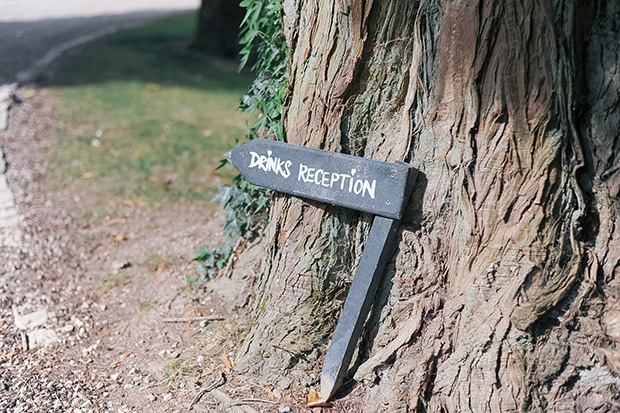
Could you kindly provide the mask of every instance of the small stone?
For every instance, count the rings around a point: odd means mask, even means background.
[[[203,363],[204,359],[204,356],[200,355],[201,356],[198,356],[196,361],[199,365]]]
[[[95,387],[98,391],[99,390],[104,387],[104,384],[102,382],[98,382]]]
[[[70,324],[66,324],[66,325],[60,328],[59,331],[62,333],[68,333],[72,332],[75,328],[74,325]]]
[[[278,410],[279,413],[291,413],[291,408],[289,407],[279,407]]]
[[[277,385],[278,388],[283,389],[288,389],[291,385],[291,381],[289,378],[285,377],[279,381]]]
[[[121,260],[116,260],[112,262],[112,269],[115,270],[119,270],[131,267],[131,263],[128,260],[124,259],[119,259]]]
[[[130,389],[134,387],[133,384],[129,383],[125,384],[123,388],[126,390]]]
[[[32,331],[27,334],[30,347],[36,347],[38,346],[43,347],[47,347],[57,343],[60,339],[55,331],[51,329],[46,329],[45,328]]]
[[[163,397],[163,401],[167,401],[171,399],[172,398],[172,394],[170,393],[166,393]]]
[[[43,309],[38,310],[27,314],[21,314],[18,308],[13,307],[13,312],[15,324],[18,329],[24,330],[28,330],[46,324],[48,319],[48,314],[47,310]]]
[[[118,373],[114,373],[110,375],[111,380],[116,381],[118,380],[120,374]]]
[[[170,357],[173,358],[177,358],[181,355],[178,352],[174,351],[170,353]]]
[[[150,394],[146,397],[148,398],[150,402],[154,402],[156,400],[156,396],[152,394]]]

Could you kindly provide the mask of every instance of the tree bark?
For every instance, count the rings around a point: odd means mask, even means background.
[[[229,58],[233,58],[237,57],[240,50],[239,39],[239,27],[243,19],[244,13],[244,9],[239,6],[239,1],[223,0],[202,0],[198,18],[196,34],[191,46],[193,48],[215,56]]]
[[[285,123],[288,142],[391,162],[406,161],[421,172],[397,247],[370,316],[354,370],[357,382],[365,382],[363,411],[495,412],[502,411],[608,411],[620,409],[620,239],[620,3],[611,0],[538,2],[533,0],[408,1],[381,0],[321,2],[310,0],[283,0],[284,26],[291,53]],[[255,290],[252,327],[237,360],[238,371],[278,385],[315,383],[351,277],[367,236],[369,216],[280,195],[275,201],[263,243],[264,257]]]

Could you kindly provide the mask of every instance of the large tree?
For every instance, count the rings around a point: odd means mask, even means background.
[[[227,58],[236,58],[240,50],[239,41],[239,25],[241,24],[244,14],[244,9],[240,7],[239,1],[231,0],[202,0],[200,9],[198,15],[197,27],[195,36],[191,46],[193,48],[215,56],[219,56]]]
[[[405,160],[420,171],[413,199],[399,234],[400,241],[382,283],[355,362],[356,379],[366,381],[364,406],[367,411],[509,411],[520,409],[531,411],[620,410],[620,198],[620,3],[614,0],[572,1],[496,0],[343,0],[339,1],[283,0],[284,31],[290,48],[288,97],[283,118],[288,142],[392,162]],[[264,256],[254,289],[252,326],[237,360],[237,370],[279,385],[316,379],[354,268],[359,259],[369,227],[369,216],[278,194],[261,247]]]

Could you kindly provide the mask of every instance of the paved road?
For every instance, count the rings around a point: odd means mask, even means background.
[[[27,80],[27,72],[35,69],[47,60],[51,60],[66,49],[88,40],[92,37],[121,28],[144,23],[154,18],[185,10],[195,9],[199,6],[200,0],[11,0],[0,0],[0,85],[13,83],[17,80]],[[20,74],[26,78],[18,79]]]

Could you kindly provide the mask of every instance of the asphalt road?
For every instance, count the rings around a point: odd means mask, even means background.
[[[123,28],[142,24],[155,18],[179,12],[198,8],[200,0],[59,0],[55,1],[43,0],[0,0],[0,85],[30,80],[49,63],[65,51],[76,45],[86,42],[95,37]]]

